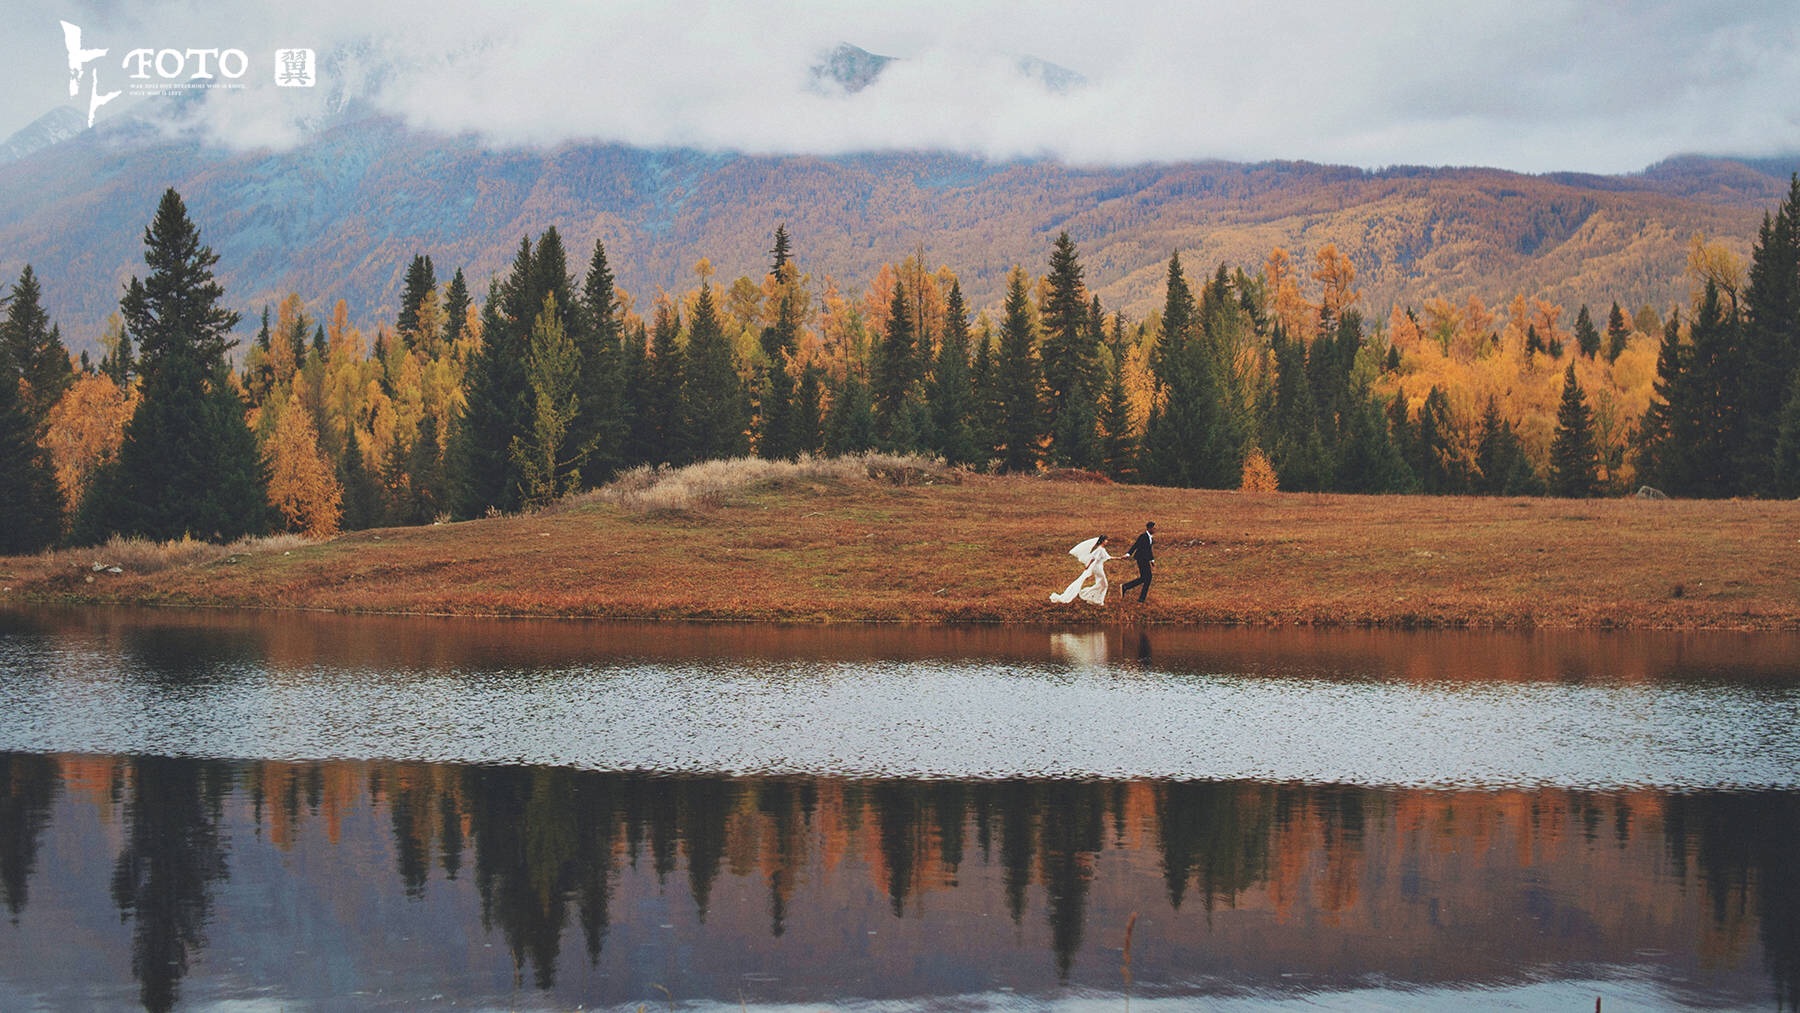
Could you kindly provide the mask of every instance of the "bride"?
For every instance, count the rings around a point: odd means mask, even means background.
[[[1072,548],[1069,553],[1085,563],[1086,567],[1082,572],[1062,593],[1049,595],[1050,600],[1057,603],[1068,603],[1078,598],[1096,605],[1104,605],[1109,586],[1104,567],[1105,562],[1112,558],[1104,547],[1108,536],[1102,535],[1085,540]],[[1095,583],[1083,589],[1083,585],[1091,578]]]

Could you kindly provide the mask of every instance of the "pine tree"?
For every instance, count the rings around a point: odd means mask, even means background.
[[[583,287],[579,330],[571,336],[576,345],[578,411],[570,426],[569,444],[584,486],[593,486],[608,480],[624,463],[624,446],[628,436],[621,328],[614,278],[601,241],[596,240]]]
[[[853,368],[832,391],[831,405],[824,420],[823,449],[829,455],[840,455],[866,452],[874,447],[875,437],[871,400],[868,387]]]
[[[1510,420],[1501,415],[1497,398],[1490,397],[1483,415],[1481,436],[1477,451],[1476,463],[1478,471],[1472,491],[1485,495],[1504,496],[1535,495],[1543,490]]]
[[[798,453],[807,454],[818,454],[824,446],[824,373],[817,364],[808,364],[802,371],[795,397],[794,424],[795,445]]]
[[[1345,492],[1379,494],[1414,492],[1417,481],[1399,446],[1390,433],[1383,403],[1371,394],[1365,394],[1347,414],[1338,451],[1333,488]]]
[[[26,264],[6,301],[6,317],[0,324],[0,343],[5,346],[21,385],[18,394],[20,406],[40,434],[49,412],[74,380],[74,373],[69,354],[61,339],[59,328],[50,322],[41,302],[41,288],[31,266]]]
[[[398,333],[409,349],[418,344],[421,337],[419,322],[419,310],[424,301],[436,291],[435,269],[429,256],[417,254],[410,264],[405,276],[397,322]]]
[[[444,300],[445,314],[445,344],[454,349],[466,334],[468,313],[472,303],[462,269],[458,268],[446,288]]]
[[[1626,348],[1631,330],[1617,301],[1612,303],[1608,319],[1606,334],[1606,354],[1609,362],[1615,362]]]
[[[690,321],[689,339],[681,388],[684,428],[684,461],[702,461],[740,457],[748,453],[749,399],[734,362],[733,350],[723,331],[710,283],[704,281]]]
[[[1595,358],[1601,350],[1601,335],[1593,323],[1588,306],[1584,303],[1580,306],[1574,326],[1574,334],[1580,354],[1589,358]]]
[[[1333,481],[1333,470],[1319,427],[1320,411],[1313,393],[1305,345],[1288,339],[1278,324],[1272,339],[1276,376],[1265,441],[1282,490],[1290,491],[1322,491]]]
[[[948,465],[973,464],[979,456],[971,421],[975,413],[975,398],[971,377],[970,348],[967,314],[959,282],[953,281],[946,302],[946,328],[932,376],[929,401],[933,414],[934,448]]]
[[[761,345],[766,360],[758,400],[758,454],[765,459],[791,459],[802,451],[797,410],[792,357],[797,349],[799,329],[792,292],[783,291],[778,301],[775,321],[761,333]],[[785,245],[785,235],[778,235],[778,247]]]
[[[1454,418],[1447,393],[1442,387],[1434,386],[1429,392],[1420,412],[1416,434],[1416,457],[1412,464],[1423,492],[1434,494],[1463,494],[1471,491],[1472,479],[1470,464],[1459,449],[1462,443],[1460,428]]]
[[[61,536],[64,518],[64,503],[48,455],[38,446],[36,426],[24,402],[18,368],[15,364],[11,342],[0,342],[0,519],[0,556],[37,552],[54,544]]]
[[[686,372],[685,350],[680,343],[680,316],[669,300],[661,300],[655,307],[643,401],[643,412],[649,435],[647,462],[679,465],[692,463],[684,456],[681,379]]]
[[[530,428],[514,438],[510,451],[523,482],[523,494],[526,505],[547,505],[580,486],[579,453],[572,443],[572,428],[580,406],[579,378],[580,354],[561,322],[563,318],[553,292],[547,293],[528,346],[527,377],[531,395]]]
[[[1672,315],[1659,362],[1653,401],[1641,426],[1640,472],[1672,495],[1719,498],[1740,492],[1739,458],[1744,430],[1742,370],[1746,367],[1741,328],[1734,309],[1727,305],[1715,281],[1709,280],[1684,344],[1679,339],[1677,316]]]
[[[189,535],[223,541],[267,531],[272,520],[263,462],[224,359],[239,315],[221,306],[224,293],[211,271],[219,258],[202,244],[178,193],[168,189],[145,233],[147,278],[132,278],[121,306],[126,332],[137,340],[143,396],[125,434],[118,461],[96,480],[83,506],[78,539],[97,541],[114,532],[163,540]]]
[[[1229,279],[1221,273],[1207,285],[1197,308],[1181,273],[1178,257],[1171,257],[1163,317],[1164,333],[1152,365],[1158,382],[1157,400],[1145,430],[1145,478],[1158,484],[1210,488],[1236,488],[1240,482],[1247,441],[1242,418],[1232,406],[1224,357],[1234,345],[1243,322],[1238,301],[1231,296]]]
[[[1800,173],[1792,177],[1789,194],[1772,217],[1766,214],[1752,256],[1745,296],[1742,332],[1744,366],[1739,376],[1739,408],[1742,414],[1742,436],[1736,459],[1741,491],[1753,495],[1769,495],[1776,491],[1775,447],[1779,437],[1780,417],[1796,374],[1800,374],[1800,221]]]
[[[1640,421],[1637,454],[1637,472],[1649,484],[1683,486],[1687,485],[1686,441],[1691,439],[1691,426],[1686,419],[1677,417],[1677,406],[1687,402],[1682,390],[1689,350],[1680,339],[1680,316],[1678,310],[1671,314],[1663,329],[1651,401]]]
[[[1556,429],[1551,448],[1549,487],[1551,495],[1572,498],[1589,498],[1597,493],[1599,458],[1594,436],[1592,414],[1587,406],[1576,376],[1574,364],[1570,363],[1565,374],[1563,391]]]
[[[1011,273],[994,373],[996,399],[999,405],[998,444],[1001,452],[1000,467],[1005,472],[1033,472],[1037,469],[1044,432],[1041,393],[1041,369],[1036,351],[1035,330],[1027,297],[1024,271],[1016,265]]]
[[[918,449],[909,439],[913,434],[910,419],[912,404],[919,396],[918,386],[922,372],[903,284],[896,280],[891,300],[885,334],[874,350],[870,384],[877,441],[884,450],[906,452]]]
[[[1112,478],[1119,481],[1129,481],[1136,478],[1138,469],[1138,440],[1132,423],[1130,400],[1125,381],[1125,360],[1127,352],[1121,319],[1115,315],[1111,345],[1110,367],[1106,370],[1106,387],[1100,405],[1098,424],[1101,450],[1101,468]]]
[[[527,371],[529,327],[520,328],[520,314],[528,313],[525,302],[533,288],[534,256],[529,238],[522,240],[509,275],[491,286],[482,309],[482,342],[464,377],[465,406],[453,422],[448,461],[454,514],[461,518],[479,517],[489,510],[516,511],[523,503],[523,482],[510,451],[515,439],[524,438],[530,428]],[[544,304],[540,293],[537,306]]]
[[[1093,428],[1095,417],[1094,397],[1101,385],[1098,336],[1089,325],[1089,313],[1077,251],[1066,230],[1058,236],[1051,255],[1044,302],[1041,313],[1044,334],[1041,351],[1046,396],[1045,407],[1052,436],[1051,455],[1059,463],[1091,468],[1097,461],[1098,451]]]

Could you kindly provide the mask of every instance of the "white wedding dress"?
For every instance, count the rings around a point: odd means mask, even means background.
[[[1078,598],[1096,605],[1104,605],[1109,586],[1104,567],[1105,562],[1113,558],[1093,537],[1071,548],[1070,553],[1086,563],[1086,569],[1062,592],[1049,595],[1050,600],[1057,603],[1069,603]],[[1094,582],[1087,587],[1083,587],[1090,579]]]

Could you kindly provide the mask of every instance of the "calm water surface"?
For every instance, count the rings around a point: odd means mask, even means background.
[[[10,609],[0,623],[0,1009],[699,1008],[1383,1008],[1772,1009],[1800,1003],[1800,637],[1741,635],[1533,635],[684,626],[363,618],[112,610]]]

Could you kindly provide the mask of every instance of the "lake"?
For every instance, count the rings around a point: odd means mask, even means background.
[[[136,609],[8,608],[0,622],[0,1008],[299,1009],[1207,1009],[1336,1008],[1768,1009],[1800,1006],[1800,640],[1780,635],[858,626],[800,627],[405,618]]]

